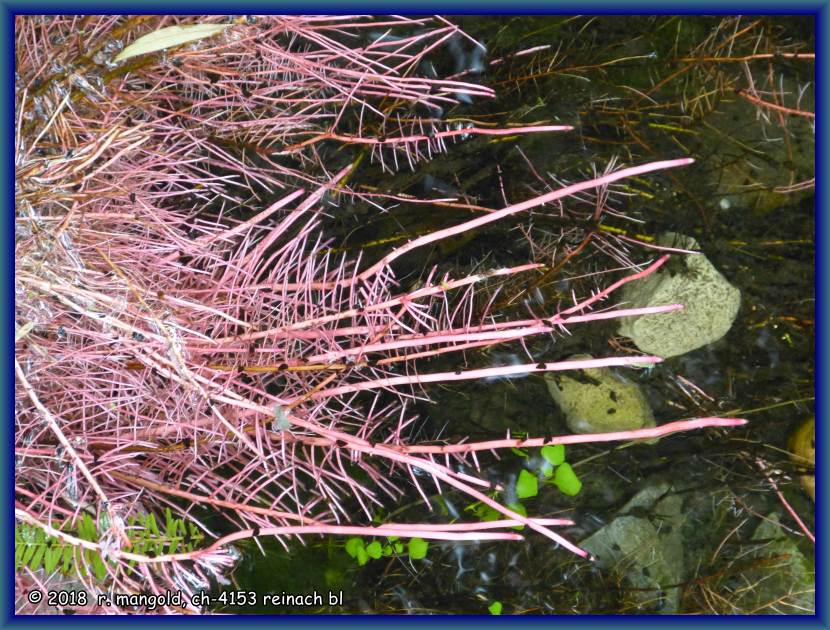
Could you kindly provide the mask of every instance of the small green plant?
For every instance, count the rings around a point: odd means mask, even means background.
[[[523,504],[519,502],[513,502],[508,504],[505,506],[524,517],[527,517],[527,510]],[[525,526],[523,525],[517,525],[512,527],[512,529],[523,530]]]
[[[570,496],[574,496],[580,492],[582,485],[569,463],[565,462],[558,467],[553,477],[552,482],[562,493]]]
[[[501,602],[497,601],[493,601],[488,608],[491,615],[501,615],[503,607]]]
[[[557,466],[561,464],[565,461],[565,446],[561,444],[553,445],[544,446],[541,450],[541,455],[546,461],[548,463],[553,466]]]
[[[538,484],[536,476],[524,469],[519,474],[516,484],[516,491],[518,498],[523,499],[533,497],[538,494]]]
[[[409,539],[408,548],[409,556],[411,560],[420,560],[426,557],[428,546],[428,542],[418,537]]]
[[[542,472],[546,483],[555,484],[564,495],[575,496],[581,489],[581,483],[571,467],[565,460],[565,445],[544,446],[540,451],[544,461]],[[362,537],[356,536],[348,539],[344,547],[346,552],[361,567],[371,559],[404,554],[404,544],[395,536],[388,537],[385,542],[375,539],[368,541]],[[538,476],[522,468],[516,482],[516,496],[520,499],[532,498],[538,494]],[[502,514],[480,500],[465,507],[465,511],[470,511],[481,521],[493,521],[505,518]],[[423,539],[415,537],[410,539],[406,547],[406,552],[410,560],[420,560],[426,557],[429,543]],[[505,506],[522,516],[527,517],[527,510],[523,503],[515,500]],[[521,449],[513,449],[514,453],[525,459],[529,459],[528,453]],[[519,524],[511,528],[521,531],[526,526]],[[501,606],[500,602],[494,602],[493,606],[498,605],[499,612],[494,614],[500,614]],[[496,499],[499,493],[493,491],[491,498]],[[441,507],[446,511],[446,506],[440,502]],[[382,519],[376,518],[377,523]]]
[[[75,574],[87,576],[87,566],[91,567],[97,580],[103,580],[107,574],[105,562],[97,550],[84,549],[68,543],[59,538],[47,535],[42,529],[25,523],[15,523],[15,566],[17,570],[27,565],[32,571],[42,567],[49,575],[57,570],[66,575]],[[130,551],[138,554],[155,556],[173,553],[193,551],[198,543],[202,541],[203,535],[194,524],[174,517],[168,507],[165,514],[165,530],[162,535],[153,513],[129,517],[125,531],[131,543]],[[97,543],[100,538],[97,525],[90,514],[83,513],[76,519],[74,530],[66,524],[62,529],[80,539]],[[130,560],[129,567],[135,566],[135,560]]]
[[[556,485],[560,492],[569,496],[575,496],[580,492],[582,484],[570,464],[565,461],[565,446],[561,444],[545,446],[541,449],[541,455],[545,461],[542,467],[542,473],[545,478],[545,483]]]
[[[556,485],[560,492],[569,496],[575,496],[581,489],[582,485],[571,465],[565,462],[565,445],[560,445],[544,446],[541,450],[541,454],[544,461],[541,468],[544,483]],[[532,498],[538,494],[538,477],[526,469],[522,469],[517,478],[515,486],[516,497],[520,499]],[[496,510],[482,502],[478,501],[466,506],[464,511],[470,511],[481,521],[495,521],[506,517]],[[521,502],[506,503],[506,507],[523,516],[527,517],[527,510]],[[525,450],[514,448],[513,452],[524,459],[530,459],[529,455]],[[499,492],[492,492],[489,496],[497,501]],[[516,525],[511,528],[518,530],[524,529],[524,525]]]
[[[465,511],[470,511],[481,521],[495,521],[506,517],[495,509],[481,502],[475,502],[465,507]],[[521,502],[513,502],[506,504],[506,507],[523,516],[527,517],[527,510]],[[513,529],[520,530],[524,529],[524,525],[517,525],[512,527]],[[491,498],[496,498],[498,493],[493,493]]]
[[[399,556],[404,553],[404,545],[397,536],[391,536],[386,539],[386,544],[378,540],[373,540],[367,544],[363,537],[352,537],[347,540],[345,546],[345,551],[361,566],[365,565],[369,559],[378,559],[382,557],[388,557],[394,554]],[[411,560],[420,560],[426,557],[429,543],[423,539],[415,537],[410,539],[406,548],[407,554]]]

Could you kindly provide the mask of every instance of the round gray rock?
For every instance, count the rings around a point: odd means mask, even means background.
[[[735,319],[740,305],[740,291],[729,283],[703,254],[674,254],[682,264],[674,266],[671,260],[658,271],[641,280],[629,283],[623,289],[623,298],[629,307],[635,308],[680,303],[685,307],[677,312],[622,318],[618,333],[632,339],[637,347],[644,352],[665,358],[683,354],[717,341],[727,333]],[[694,238],[668,232],[657,239],[659,245],[697,251],[700,247]]]

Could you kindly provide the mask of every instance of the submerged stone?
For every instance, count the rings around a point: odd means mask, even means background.
[[[668,483],[663,482],[648,486],[632,498],[620,511],[619,515],[607,525],[580,543],[581,547],[593,554],[601,568],[614,571],[631,591],[631,596],[640,608],[639,612],[669,614],[678,612],[680,601],[680,589],[676,586],[684,581],[684,549],[681,531],[684,519],[682,511],[683,502]]]
[[[682,303],[684,309],[676,312],[622,318],[618,333],[632,339],[637,347],[644,352],[665,358],[683,354],[717,341],[727,333],[735,319],[740,305],[740,291],[729,283],[723,275],[701,254],[673,254],[681,264],[674,266],[671,260],[658,271],[638,281],[626,284],[622,296],[628,306],[634,308]],[[700,247],[694,238],[667,232],[657,240],[659,245],[697,251]]]
[[[805,469],[808,473],[800,476],[801,486],[815,502],[815,473],[810,474],[815,468],[815,417],[810,417],[800,425],[790,437],[789,446],[791,458],[797,466]]]
[[[612,368],[590,368],[565,372],[551,372],[544,375],[551,396],[565,414],[568,427],[575,433],[591,433],[625,431],[656,426],[650,407],[638,384],[630,381],[619,375]],[[573,360],[592,359],[591,355],[582,354],[569,357]]]
[[[775,512],[766,516],[756,530],[752,538],[753,548],[747,555],[744,564],[746,568],[725,585],[732,593],[733,597],[729,600],[736,612],[750,612],[756,614],[815,614],[815,576],[814,559],[805,555],[800,549],[793,536],[785,531],[780,524],[780,515]]]

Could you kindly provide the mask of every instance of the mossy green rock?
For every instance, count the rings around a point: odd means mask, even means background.
[[[655,426],[655,422],[649,405],[639,386],[619,375],[612,368],[592,368],[565,372],[554,372],[546,374],[545,379],[552,397],[566,416],[566,421],[570,429],[575,433],[596,433],[633,430]],[[569,358],[573,360],[594,358],[589,355],[576,355]]]
[[[631,339],[639,349],[646,353],[666,358],[683,354],[717,341],[728,332],[738,312],[741,293],[701,254],[673,254],[674,259],[657,271],[639,281],[628,283],[623,291],[623,297],[628,307],[635,308],[674,304],[683,304],[683,311],[622,318],[618,333]],[[694,251],[700,249],[694,238],[667,232],[658,239],[659,245]]]

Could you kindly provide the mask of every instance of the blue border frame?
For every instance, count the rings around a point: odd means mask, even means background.
[[[823,118],[827,102],[827,85],[823,80],[828,50],[828,21],[830,0],[796,1],[784,3],[742,0],[721,3],[688,1],[674,5],[649,1],[618,3],[589,0],[566,2],[524,0],[507,4],[502,0],[479,2],[472,0],[424,3],[413,0],[368,1],[341,3],[315,1],[251,2],[232,3],[217,1],[195,5],[190,2],[150,0],[138,3],[75,2],[71,3],[9,1],[0,0],[0,32],[2,36],[2,111],[4,123],[0,129],[3,151],[4,229],[0,230],[5,273],[0,274],[0,287],[5,298],[1,325],[4,352],[3,394],[6,440],[2,440],[3,486],[0,501],[3,518],[2,570],[4,578],[0,590],[0,625],[105,624],[122,623],[125,618],[89,617],[15,617],[13,570],[14,439],[14,379],[13,360],[14,318],[13,274],[14,194],[14,17],[19,14],[78,13],[240,13],[273,12],[278,9],[283,13],[339,13],[348,12],[415,14],[613,14],[810,14],[816,17],[816,106],[816,133],[818,137],[816,161],[816,355],[816,412],[818,449],[827,453],[827,407],[826,336],[822,326],[827,315],[827,274],[830,252],[819,245],[828,243],[827,199],[826,168],[827,127]],[[816,506],[816,615],[812,617],[784,617],[758,616],[724,619],[718,618],[674,617],[670,622],[686,625],[759,624],[769,627],[792,624],[827,627],[827,546],[823,537],[826,532],[826,486],[827,462],[820,457],[816,462],[818,498]],[[590,627],[623,624],[663,624],[670,620],[663,617],[634,616],[630,617],[499,617],[461,616],[430,618],[395,617],[395,623],[442,625],[522,624]],[[283,617],[234,617],[233,623],[297,624],[306,627],[390,623],[390,617],[348,616]],[[140,623],[219,623],[222,617],[171,618],[135,617]]]

